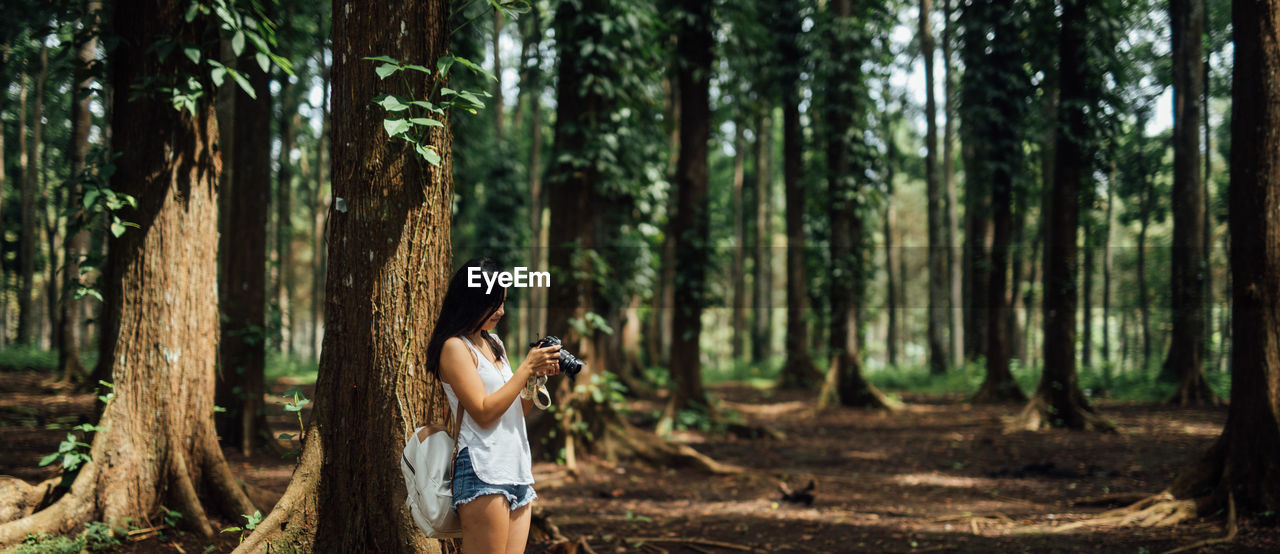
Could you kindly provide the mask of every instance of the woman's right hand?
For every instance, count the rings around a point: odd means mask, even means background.
[[[559,372],[560,344],[546,347],[532,347],[516,372],[526,372],[525,381],[529,376],[551,375]]]

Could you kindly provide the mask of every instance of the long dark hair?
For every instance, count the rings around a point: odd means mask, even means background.
[[[485,257],[478,257],[470,260],[463,264],[450,280],[432,335],[427,347],[427,369],[438,379],[440,375],[440,358],[444,343],[451,337],[467,335],[479,330],[483,339],[487,341],[499,362],[505,357],[505,351],[496,338],[480,328],[501,306],[505,297],[505,288],[495,282],[491,291],[483,277],[479,278],[482,286],[476,287],[468,286],[470,268],[479,268],[479,273],[490,276],[502,270],[495,260]]]

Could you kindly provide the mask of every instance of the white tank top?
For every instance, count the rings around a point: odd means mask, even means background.
[[[481,427],[468,412],[464,415],[459,435],[458,451],[468,447],[473,468],[480,479],[490,484],[533,484],[531,452],[527,434],[522,403],[518,396],[502,415],[494,426],[488,429]],[[500,389],[513,375],[507,356],[503,358],[501,367],[497,367],[489,360],[465,337],[459,337],[473,352],[477,359],[477,370],[483,383],[487,395],[491,395]],[[458,408],[458,399],[450,385],[442,382],[452,413],[456,415]]]

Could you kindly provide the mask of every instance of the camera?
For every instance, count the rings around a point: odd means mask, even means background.
[[[581,370],[585,364],[580,360],[575,357],[567,350],[562,348],[559,352],[560,356],[559,361],[559,366],[560,372],[573,379]],[[546,336],[536,341],[529,344],[530,348],[545,348],[545,347],[562,345],[562,340],[555,336]]]

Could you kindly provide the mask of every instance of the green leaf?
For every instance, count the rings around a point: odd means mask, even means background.
[[[455,59],[451,56],[443,56],[438,60],[437,67],[437,73],[442,76],[446,76],[453,64]]]
[[[376,72],[380,78],[384,80],[401,69],[400,66],[390,63],[386,63],[376,68]]]
[[[410,118],[409,121],[416,125],[431,127],[444,127],[443,123],[437,120],[428,118]]]
[[[408,69],[422,72],[427,74],[431,73],[430,69],[420,65],[413,64],[409,64],[404,66],[403,65],[404,69]]]
[[[287,440],[291,440],[294,436],[294,435],[287,433],[282,433],[277,436],[278,439]]]
[[[231,68],[226,68],[227,71],[232,77],[243,91],[252,99],[256,99],[256,92],[252,86],[242,73]]]
[[[442,95],[457,95],[458,91],[455,90],[448,87],[442,87],[440,91]]]
[[[417,100],[409,102],[410,105],[422,107],[428,110],[442,115],[444,114],[444,110],[437,106],[433,103],[426,101]]]
[[[238,29],[231,39],[232,49],[235,56],[240,56],[244,49],[245,43],[245,39],[244,32]]]
[[[441,162],[441,157],[432,147],[420,144],[414,146],[419,155],[423,157],[425,161],[434,166],[439,166]]]
[[[124,225],[118,220],[115,221],[110,224],[110,231],[114,237],[119,238],[124,233],[126,229]]]
[[[404,119],[387,119],[383,121],[385,130],[390,137],[395,137],[405,133],[410,129],[410,125],[408,121]]]
[[[270,68],[271,60],[267,55],[261,52],[255,53],[255,58],[263,72],[268,72]]]
[[[38,465],[42,467],[46,466],[54,462],[59,456],[60,452],[54,453],[42,458]]]
[[[183,48],[183,52],[194,64],[199,64],[202,56],[201,52],[198,47],[187,46]]]
[[[82,199],[84,208],[88,209],[92,207],[98,198],[102,194],[98,189],[93,189],[86,192]]]
[[[408,109],[410,105],[403,102],[403,99],[395,95],[388,94],[379,96],[374,99],[374,103],[378,104],[386,110],[390,112],[396,112]]]
[[[383,55],[384,56],[368,57],[364,57],[361,59],[372,61],[377,61],[394,64],[399,64],[399,60]]]
[[[198,14],[200,7],[200,3],[198,2],[192,1],[186,12],[184,16],[185,21],[189,23],[193,21]]]

